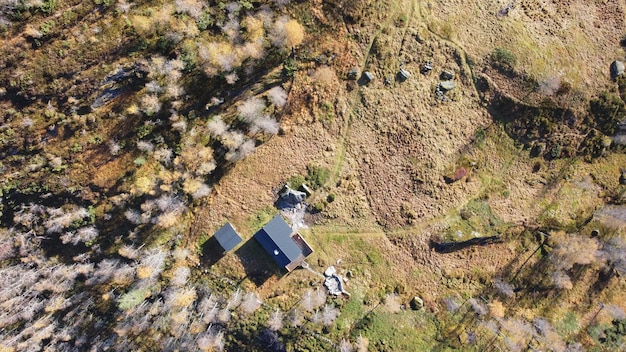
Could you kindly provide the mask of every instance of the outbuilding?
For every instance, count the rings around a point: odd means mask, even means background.
[[[227,252],[231,250],[238,244],[242,241],[242,239],[231,224],[227,222],[227,223],[220,228],[214,235],[215,238],[223,249]]]

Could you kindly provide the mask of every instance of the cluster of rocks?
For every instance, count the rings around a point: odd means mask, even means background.
[[[328,290],[329,294],[335,296],[339,296],[343,294],[350,296],[348,292],[344,290],[343,283],[344,279],[338,275],[334,266],[330,266],[325,270],[324,275],[325,276],[324,285]]]
[[[435,95],[437,100],[444,101],[448,100],[446,93],[452,90],[456,87],[454,80],[454,73],[445,70],[440,73],[440,80],[435,89]],[[374,74],[369,71],[365,71],[359,76],[359,68],[352,68],[347,74],[347,78],[350,80],[357,80],[358,78],[360,84],[370,84],[375,78]],[[407,80],[411,77],[411,73],[406,68],[400,68],[395,77],[398,82],[403,82]],[[428,61],[420,68],[420,73],[427,76],[433,69],[432,61]],[[385,77],[384,82],[385,85],[390,85],[393,80],[393,76]],[[622,72],[623,70],[623,63],[622,65]]]
[[[456,87],[456,85],[453,80],[454,78],[454,74],[448,71],[444,70],[440,76],[440,81],[437,85],[435,89],[435,94],[437,99],[441,101],[447,100],[446,93]]]

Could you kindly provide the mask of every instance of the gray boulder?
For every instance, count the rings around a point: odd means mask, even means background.
[[[616,60],[611,63],[610,68],[611,79],[614,79],[623,74],[625,70],[625,66],[623,61]]]

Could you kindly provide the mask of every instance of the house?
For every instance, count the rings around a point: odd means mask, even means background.
[[[214,235],[215,238],[221,246],[226,252],[229,251],[242,241],[242,239],[231,224],[227,222],[227,223],[220,228]]]
[[[275,217],[253,236],[281,268],[285,268],[287,271],[291,271],[303,262],[307,256],[313,252],[311,248],[308,244],[298,233],[294,233],[291,228],[279,214]]]

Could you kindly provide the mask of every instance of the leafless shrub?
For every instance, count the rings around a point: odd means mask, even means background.
[[[185,266],[181,266],[177,268],[176,268],[172,274],[171,281],[170,279],[170,284],[174,286],[181,287],[187,284],[189,277],[191,272],[189,268]]]
[[[208,329],[205,333],[199,335],[197,339],[197,345],[200,350],[205,351],[222,351],[224,348],[224,337],[223,332],[217,330],[212,328],[210,325]]]
[[[452,313],[457,311],[461,306],[457,299],[453,297],[448,297],[443,300],[447,310]]]
[[[225,78],[227,84],[232,85],[236,83],[239,79],[239,76],[234,72],[229,74],[223,77]]]
[[[134,4],[130,4],[125,1],[127,0],[118,0],[116,6],[117,11],[118,11],[121,13],[128,13]]]
[[[281,87],[279,85],[268,90],[267,95],[270,102],[277,107],[282,107],[286,104],[287,100],[287,92]]]
[[[255,97],[251,97],[246,99],[243,103],[239,105],[237,109],[240,117],[246,122],[251,123],[262,115],[265,108],[265,104],[261,98]]]
[[[606,241],[602,249],[603,256],[607,259],[607,263],[619,273],[622,275],[626,275],[626,241],[619,237],[614,237]]]
[[[622,320],[626,319],[626,314],[623,309],[619,306],[615,304],[607,304],[603,306],[603,310],[607,312],[611,317],[614,320]]]
[[[170,289],[166,292],[165,297],[165,306],[170,308],[176,308],[181,309],[189,307],[195,301],[197,297],[196,290],[194,287],[189,287],[185,288],[176,288]]]
[[[141,260],[139,265],[137,269],[137,274],[138,278],[143,279],[155,279],[159,276],[163,269],[165,265],[165,261],[167,254],[159,248],[155,248],[153,249],[147,250]]]
[[[247,139],[237,148],[226,153],[225,159],[231,162],[235,162],[243,159],[250,155],[255,151],[256,145],[255,141],[251,139]]]
[[[161,110],[162,105],[157,95],[153,94],[147,94],[140,99],[140,103],[141,109],[146,115],[151,116],[157,113]]]
[[[566,345],[557,332],[547,320],[542,318],[537,318],[533,320],[533,325],[537,330],[540,335],[535,337],[541,344],[549,348],[553,351],[557,351],[561,352],[566,350]]]
[[[297,309],[293,308],[289,313],[288,316],[288,321],[291,327],[300,327],[302,324],[303,319],[303,315],[301,311]]]
[[[118,250],[118,254],[123,257],[130,259],[136,259],[138,258],[140,253],[139,250],[134,247],[130,245],[122,245]]]
[[[560,289],[568,289],[568,290],[573,288],[573,285],[570,278],[564,271],[558,270],[550,274],[550,276],[555,286],[556,287]]]
[[[547,96],[551,96],[555,94],[561,87],[561,77],[559,75],[555,76],[549,77],[540,82],[539,81],[538,91],[542,94]]]
[[[574,264],[579,264],[583,265],[593,263],[601,259],[601,254],[599,251],[600,244],[596,238],[585,237],[577,234],[561,236],[551,255],[551,259],[559,270],[570,270]]]
[[[502,294],[508,297],[514,297],[515,293],[513,287],[509,284],[503,281],[499,278],[497,278],[494,282],[493,284],[496,289]]]
[[[227,323],[230,321],[231,317],[231,312],[228,308],[224,308],[224,309],[219,310],[216,316],[217,321],[223,324]]]
[[[161,86],[156,80],[153,80],[145,84],[145,87],[148,93],[154,93],[158,94],[163,92],[163,88]]]
[[[359,334],[358,338],[357,336],[356,344],[357,352],[367,352],[368,350],[369,344],[369,340],[365,337]]]
[[[321,322],[326,326],[330,326],[336,319],[339,315],[340,313],[339,309],[335,308],[334,305],[327,304],[323,307],[322,311]]]
[[[203,12],[203,7],[204,7],[203,3],[197,0],[175,0],[175,8],[177,13],[181,13],[186,14],[195,19],[199,19]]]
[[[92,276],[87,279],[85,283],[90,286],[102,284],[108,281],[113,275],[115,271],[119,265],[119,260],[113,259],[105,259],[98,263],[97,268],[92,275]]]
[[[349,340],[343,339],[342,339],[339,344],[339,351],[342,352],[351,352],[354,350],[352,345]]]
[[[250,293],[245,294],[241,304],[240,306],[240,310],[245,314],[251,314],[255,311],[260,307],[262,302],[261,301],[256,293],[252,292],[248,292]]]
[[[261,132],[269,134],[278,134],[280,126],[278,122],[273,118],[268,115],[265,115],[260,117],[253,121],[251,128],[251,132],[254,133]]]
[[[172,150],[164,147],[161,147],[154,152],[153,157],[164,165],[167,166],[171,165],[171,161],[173,156],[173,154]]]
[[[155,152],[154,151],[155,147],[154,144],[149,142],[140,140],[140,141],[137,142],[137,148],[142,151],[149,153]]]
[[[149,219],[147,222],[146,220],[139,211],[131,209],[128,209],[124,214],[127,220],[136,225],[137,225],[149,222]]]
[[[526,346],[529,340],[534,334],[534,330],[531,325],[527,322],[520,319],[511,318],[509,319],[500,320],[500,324],[502,331],[506,334],[505,343],[509,350],[519,351]]]
[[[483,304],[479,302],[474,298],[470,298],[468,301],[475,313],[481,316],[485,315],[489,312],[488,311],[487,307]]]
[[[266,325],[269,329],[273,331],[277,331],[280,330],[283,326],[284,314],[281,310],[277,308],[270,316],[266,323]]]

